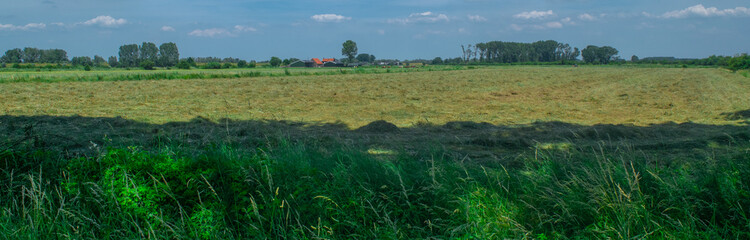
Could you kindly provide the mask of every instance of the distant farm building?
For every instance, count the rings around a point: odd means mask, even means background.
[[[345,64],[333,58],[325,58],[321,60],[321,59],[317,58],[313,58],[310,60],[301,60],[293,62],[289,64],[289,67],[345,67]]]

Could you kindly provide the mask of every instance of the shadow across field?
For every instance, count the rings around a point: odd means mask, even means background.
[[[692,123],[667,123],[643,126],[600,124],[590,126],[559,122],[538,122],[531,124],[502,126],[486,123],[466,122],[450,122],[444,125],[420,124],[404,129],[384,121],[376,121],[353,131],[344,124],[331,124],[262,120],[222,120],[215,122],[199,117],[187,122],[172,122],[164,124],[151,124],[120,118],[98,118],[74,116],[69,117],[51,116],[0,116],[0,151],[22,145],[38,149],[57,151],[73,156],[89,155],[97,152],[103,146],[140,146],[147,148],[166,144],[198,149],[218,143],[226,143],[245,148],[256,148],[278,141],[302,141],[325,145],[329,143],[345,143],[363,147],[406,151],[431,145],[443,146],[452,152],[477,160],[509,159],[519,152],[539,148],[554,149],[574,147],[603,147],[616,149],[624,147],[632,150],[653,151],[668,154],[695,148],[706,148],[709,144],[730,145],[750,141],[750,127],[747,123],[740,125],[708,125]]]

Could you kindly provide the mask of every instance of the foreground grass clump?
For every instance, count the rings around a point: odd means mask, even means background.
[[[264,238],[405,239],[436,237],[441,238],[480,239],[527,238],[533,239],[576,238],[738,239],[750,237],[748,216],[750,203],[750,156],[745,143],[694,150],[688,154],[672,157],[656,156],[626,149],[539,148],[520,154],[517,159],[482,163],[451,154],[440,147],[427,147],[415,150],[371,149],[328,141],[290,141],[282,139],[271,139],[255,147],[218,145],[197,152],[165,145],[149,151],[137,147],[109,148],[93,157],[62,159],[56,154],[20,148],[4,150],[0,155],[0,239],[94,238],[101,239],[148,238],[232,239]]]

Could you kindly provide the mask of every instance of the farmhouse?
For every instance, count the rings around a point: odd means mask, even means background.
[[[317,58],[313,58],[310,60],[301,60],[293,62],[289,64],[289,67],[345,67],[345,64],[333,58],[325,58],[321,60],[321,59]]]

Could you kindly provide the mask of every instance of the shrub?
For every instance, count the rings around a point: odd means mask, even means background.
[[[183,69],[190,69],[191,66],[190,65],[187,61],[183,60],[181,61],[176,65],[178,67],[176,68]]]
[[[221,67],[222,67],[220,63],[216,62],[210,62],[203,67],[206,69],[221,69]]]
[[[239,68],[243,68],[247,67],[247,63],[248,65],[247,61],[243,60],[239,60],[241,61],[238,61],[237,66]]]
[[[156,64],[152,61],[150,60],[146,60],[140,63],[140,67],[141,67],[146,70],[153,70],[155,65]]]

